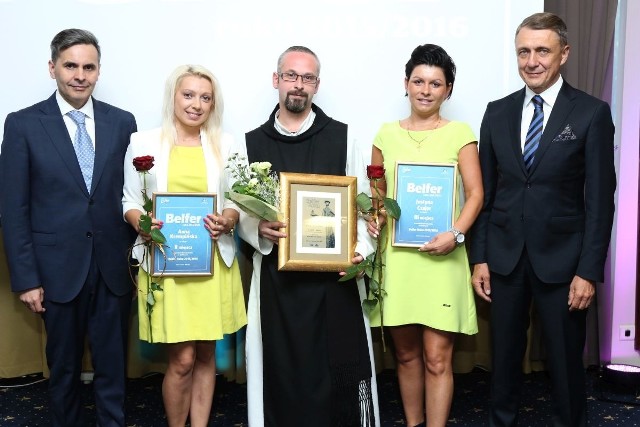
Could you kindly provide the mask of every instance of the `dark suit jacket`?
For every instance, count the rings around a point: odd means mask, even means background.
[[[521,118],[525,92],[524,88],[504,98],[488,104],[481,126],[479,148],[485,196],[484,205],[472,231],[470,261],[474,264],[487,262],[491,271],[506,275],[513,271],[525,247],[534,271],[544,283],[569,283],[575,274],[585,279],[602,281],[614,214],[614,195],[616,184],[613,141],[614,129],[608,104],[572,87],[565,82],[562,86],[544,131],[530,171],[525,169],[521,146]]]
[[[95,256],[102,276],[113,293],[123,295],[132,289],[128,268],[127,250],[133,240],[132,229],[122,218],[121,206],[124,158],[131,134],[137,130],[135,120],[132,114],[94,99],[96,151],[91,192],[87,191],[70,137],[64,122],[54,94],[49,99],[7,116],[0,156],[0,205],[4,243],[10,274],[12,291],[17,292],[43,286],[46,299],[57,302],[68,302],[78,294],[86,279],[92,256]]]

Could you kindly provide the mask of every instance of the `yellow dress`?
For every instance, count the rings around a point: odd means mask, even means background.
[[[156,300],[151,316],[152,338],[155,343],[173,343],[197,340],[221,340],[224,334],[229,334],[237,331],[247,323],[245,304],[237,259],[229,269],[216,251],[213,276],[197,277],[161,277],[160,282],[163,292],[153,292]],[[168,192],[207,192],[206,168],[201,147],[189,147],[175,146],[171,152],[168,171]],[[140,339],[151,342],[148,317],[146,311],[147,289],[147,274],[140,268],[138,279],[138,289],[139,329]]]

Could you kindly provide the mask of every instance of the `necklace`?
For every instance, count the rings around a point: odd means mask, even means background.
[[[410,138],[415,142],[417,143],[418,147],[419,150],[421,147],[422,142],[429,138],[431,134],[431,132],[427,133],[427,135],[423,137],[424,138],[418,140],[411,135],[411,131],[407,128],[407,133]],[[436,124],[433,128],[429,129],[425,129],[425,131],[430,131],[434,130],[438,128],[440,124],[441,118],[439,118]]]

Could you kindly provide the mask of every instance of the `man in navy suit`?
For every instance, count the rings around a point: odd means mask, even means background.
[[[470,260],[474,265],[472,282],[477,294],[491,303],[492,369],[490,426],[516,426],[522,379],[522,362],[526,347],[530,305],[532,299],[541,321],[552,385],[554,426],[585,426],[587,421],[586,412],[585,377],[582,356],[584,348],[586,311],[595,293],[595,283],[604,281],[604,270],[613,219],[616,182],[614,164],[614,128],[609,107],[606,103],[572,87],[561,78],[560,69],[569,56],[566,25],[558,16],[548,13],[539,13],[526,18],[517,29],[515,43],[519,72],[526,85],[523,89],[488,104],[481,126],[479,149],[485,195],[483,209],[473,228]]]
[[[94,35],[85,30],[69,29],[56,34],[51,44],[50,76],[56,80],[57,90],[49,99],[7,116],[0,156],[0,206],[3,235],[12,288],[29,310],[42,315],[47,333],[46,355],[50,373],[49,389],[53,426],[84,426],[80,378],[85,335],[91,348],[98,426],[124,426],[125,362],[129,314],[133,288],[128,273],[128,247],[133,241],[131,229],[122,217],[123,162],[130,135],[138,129],[132,114],[91,98],[100,72],[100,48]]]

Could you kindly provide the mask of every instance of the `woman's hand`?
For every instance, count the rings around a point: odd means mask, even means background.
[[[138,224],[136,228],[137,231],[140,236],[147,242],[151,241],[151,235],[148,233],[144,232]],[[161,229],[163,225],[163,222],[155,218],[151,218],[151,225],[152,223],[151,229]]]
[[[385,225],[387,221],[386,215],[382,213],[382,214],[378,215],[377,220],[372,217],[367,223],[367,230],[370,236],[374,238],[378,238],[382,229]]]
[[[204,219],[205,227],[209,232],[210,237],[214,240],[218,240],[221,235],[231,233],[235,227],[236,220],[228,216],[216,214],[208,214]]]
[[[446,255],[453,251],[456,246],[455,241],[455,237],[451,231],[447,231],[438,234],[430,241],[426,243],[418,249],[421,252],[425,252],[430,255]]]
[[[372,219],[367,222],[367,231],[371,237],[376,238],[378,238],[380,230],[379,225],[375,220]]]
[[[143,239],[148,243],[151,239],[150,234],[143,231],[140,226],[140,219],[144,213],[136,209],[131,209],[126,212],[124,216],[126,220]],[[151,229],[161,229],[163,225],[163,222],[155,218],[151,218]]]

